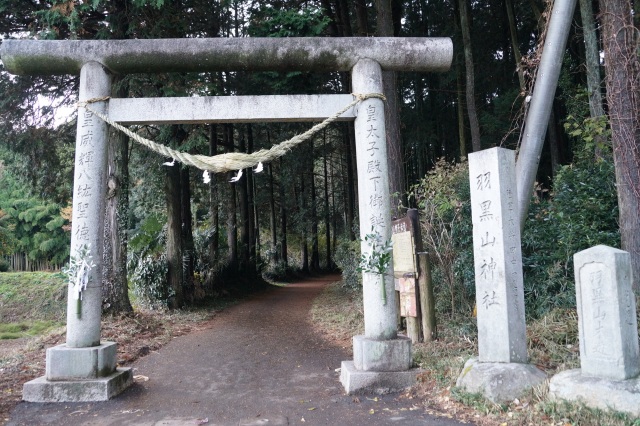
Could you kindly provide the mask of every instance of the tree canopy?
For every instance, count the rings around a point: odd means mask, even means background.
[[[450,72],[440,74],[398,73],[392,90],[397,100],[397,130],[396,192],[403,208],[425,200],[402,196],[443,163],[461,163],[469,151],[497,146],[517,149],[544,35],[549,6],[539,1],[490,0],[481,2],[454,1],[240,0],[204,1],[200,0],[30,1],[0,0],[0,33],[3,38],[92,39],[239,37],[342,37],[382,35],[412,37],[447,36],[454,40],[454,63]],[[179,165],[163,166],[167,160],[113,133],[110,144],[114,148],[108,197],[115,197],[109,230],[122,238],[111,240],[116,247],[130,247],[121,254],[109,248],[113,269],[121,271],[120,278],[111,279],[115,286],[127,286],[127,275],[149,303],[163,303],[176,308],[210,295],[256,288],[256,275],[284,276],[291,268],[312,271],[335,267],[340,245],[354,239],[357,219],[355,144],[352,126],[340,122],[283,158],[265,166],[263,173],[246,172],[236,183],[230,183],[231,176],[213,176],[206,184],[200,171]],[[18,77],[0,72],[0,135],[2,170],[21,186],[22,198],[7,190],[0,193],[0,255],[22,250],[32,257],[60,257],[68,252],[47,250],[59,245],[57,232],[68,232],[68,217],[61,213],[70,209],[75,121],[59,126],[56,111],[74,106],[78,78],[74,77]],[[586,81],[600,65],[588,61],[582,24],[572,26],[538,177],[540,201],[561,194],[553,179],[576,180],[563,167],[588,155],[610,163],[607,123],[593,126]],[[141,74],[118,76],[114,85],[114,97],[351,93],[349,73],[291,72],[240,72]],[[146,137],[190,153],[211,155],[224,152],[251,152],[268,147],[308,128],[304,124],[139,125],[133,129]],[[29,226],[51,231],[42,237]],[[602,12],[594,2],[591,18]],[[574,21],[586,19],[577,11]]]

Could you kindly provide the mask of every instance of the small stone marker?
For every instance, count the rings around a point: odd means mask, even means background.
[[[527,363],[526,331],[519,219],[516,201],[517,193],[515,174],[515,153],[499,147],[469,154],[469,176],[471,188],[471,197],[478,336],[479,357],[468,360],[455,384],[472,393],[481,393],[488,399],[497,403],[509,401],[519,396],[528,389],[542,382],[547,376],[534,366]]]
[[[591,407],[605,409],[613,409],[640,416],[640,365],[635,299],[632,287],[630,256],[627,252],[606,246],[600,245],[575,254],[574,261],[579,329],[581,369],[563,371],[552,378],[549,385],[549,398],[581,402]]]
[[[635,377],[640,373],[639,351],[635,299],[632,289],[631,278],[630,257],[628,253],[614,248],[601,245],[574,254],[574,262],[579,323],[580,355],[582,374],[618,380],[623,380]]]
[[[519,219],[516,202],[515,155],[513,151],[500,148],[494,148],[469,154],[469,171],[470,175],[472,216],[478,333],[479,357],[480,362],[514,362],[523,363],[527,361],[526,331],[524,309],[524,300]]]

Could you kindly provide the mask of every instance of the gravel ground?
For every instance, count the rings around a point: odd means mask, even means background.
[[[322,425],[456,425],[463,424],[450,418],[432,416],[409,394],[345,396],[338,379],[340,362],[351,358],[347,350],[314,332],[308,320],[312,301],[326,285],[339,279],[336,275],[296,282],[285,287],[274,287],[239,304],[216,314],[204,327],[172,339],[170,343],[132,363],[136,380],[133,386],[111,401],[99,403],[63,403],[53,404],[21,403],[11,412],[7,425],[67,424],[90,425],[294,425],[299,424]]]

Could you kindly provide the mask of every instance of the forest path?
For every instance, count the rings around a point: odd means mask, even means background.
[[[394,394],[379,396],[346,396],[336,371],[342,361],[351,358],[344,349],[324,339],[313,330],[309,322],[312,300],[320,294],[325,286],[340,279],[336,274],[322,277],[310,278],[282,287],[273,287],[217,314],[206,329],[175,338],[171,343],[134,363],[134,375],[148,376],[148,381],[140,380],[113,400],[100,403],[60,403],[54,404],[20,403],[12,413],[8,425],[61,424],[84,425],[192,425],[199,424],[220,425],[396,425],[462,425],[448,418],[428,416],[419,402]]]

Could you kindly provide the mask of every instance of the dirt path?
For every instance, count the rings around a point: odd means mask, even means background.
[[[283,288],[273,288],[238,305],[224,310],[211,321],[207,329],[176,338],[170,344],[134,363],[134,374],[148,377],[148,381],[139,380],[129,389],[113,400],[101,403],[69,403],[49,404],[21,403],[11,414],[9,425],[59,424],[110,425],[192,425],[197,424],[224,425],[291,425],[301,424],[318,425],[461,425],[451,419],[428,417],[415,401],[396,395],[354,397],[344,395],[336,370],[342,360],[351,359],[345,350],[325,341],[312,331],[307,321],[312,301],[327,284],[337,280],[337,275],[295,283]]]

